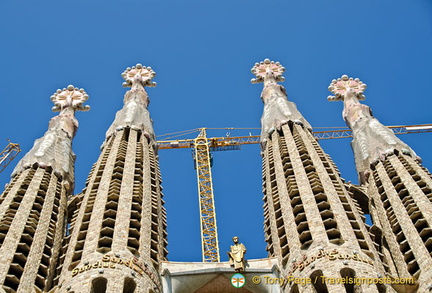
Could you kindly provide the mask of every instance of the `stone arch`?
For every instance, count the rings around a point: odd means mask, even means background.
[[[92,280],[92,286],[91,293],[106,293],[107,287],[107,279],[102,277],[99,277]]]
[[[315,270],[310,276],[310,278],[312,281],[313,286],[316,292],[321,293],[328,293],[328,290],[323,277],[323,271],[321,270]]]
[[[126,277],[124,281],[123,292],[124,293],[134,293],[136,288],[136,281],[129,277]]]

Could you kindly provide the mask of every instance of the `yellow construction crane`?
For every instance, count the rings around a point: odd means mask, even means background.
[[[202,128],[197,138],[194,139],[194,157],[197,173],[198,182],[199,204],[201,213],[200,214],[202,245],[203,259],[204,262],[220,262],[219,254],[219,250],[215,208],[212,182],[211,167],[211,159],[209,142],[206,136],[206,132],[205,128]]]
[[[157,142],[158,149],[192,148],[197,174],[200,214],[200,223],[202,247],[202,256],[203,262],[220,262],[217,228],[211,169],[212,161],[211,151],[233,150],[240,149],[240,145],[245,144],[254,144],[259,143],[259,136],[231,137],[221,137],[207,138],[206,132],[206,128],[192,130],[192,132],[199,131],[198,135],[195,139],[172,140],[161,140]]]
[[[0,157],[0,174],[9,164],[21,151],[19,144],[13,143],[8,140],[8,144],[2,152],[1,150]]]
[[[183,132],[189,134],[195,132],[199,132],[198,137],[191,139],[181,139],[161,140],[157,141],[158,149],[167,149],[192,148],[197,173],[201,229],[202,251],[202,256],[203,262],[220,262],[215,208],[211,170],[211,151],[239,150],[241,145],[252,144],[258,144],[260,141],[260,136],[255,135],[231,137],[229,136],[207,138],[206,129],[224,129],[228,130],[251,129],[254,128],[200,128]],[[422,124],[420,125],[387,126],[396,134],[432,132],[432,124]],[[331,139],[352,137],[352,132],[348,129],[335,129],[337,130],[314,131],[313,134],[316,139]]]

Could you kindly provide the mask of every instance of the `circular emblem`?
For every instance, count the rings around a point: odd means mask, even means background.
[[[244,286],[246,281],[244,276],[242,274],[238,273],[236,274],[234,274],[231,278],[231,284],[236,288],[240,288]]]

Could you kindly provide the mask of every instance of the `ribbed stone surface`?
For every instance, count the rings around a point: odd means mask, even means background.
[[[56,281],[60,292],[96,292],[93,288],[106,286],[106,292],[149,292],[149,290],[161,290],[161,283],[159,275],[159,263],[166,257],[166,217],[163,205],[160,173],[153,142],[143,135],[141,131],[128,128],[124,128],[108,138],[100,156],[89,175],[88,184],[77,200],[77,208],[71,220],[72,228],[70,239],[64,244],[64,256],[61,267],[61,274]]]
[[[314,284],[297,285],[293,283],[284,287],[286,292],[351,292],[349,287],[339,284],[320,285],[319,281],[324,277],[331,279],[340,279],[344,277],[376,278],[384,275],[388,269],[384,255],[377,250],[369,234],[369,227],[365,224],[362,210],[350,191],[356,187],[344,182],[330,157],[325,154],[309,130],[305,130],[302,126],[290,122],[281,127],[281,131],[275,131],[268,140],[263,153],[263,178],[265,230],[269,257],[277,257],[283,275],[305,280],[309,278],[318,281]],[[387,292],[395,292],[389,285],[382,286],[363,284],[356,289],[365,292],[381,292],[386,286]],[[357,193],[362,191],[357,188]]]
[[[381,226],[384,238],[387,244],[387,249],[400,278],[408,278],[415,277],[418,281],[418,292],[426,292],[432,284],[432,255],[432,176],[419,162],[407,155],[399,154],[391,154],[386,156],[385,160],[377,162],[372,168],[372,176],[368,188],[372,198],[374,208],[371,212],[372,216]]]

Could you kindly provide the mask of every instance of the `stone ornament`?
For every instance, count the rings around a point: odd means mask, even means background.
[[[72,150],[72,141],[78,128],[78,122],[75,116],[75,111],[87,111],[91,108],[83,103],[89,98],[84,89],[79,89],[70,84],[67,88],[59,89],[51,96],[51,100],[54,104],[53,111],[60,111],[59,115],[52,118],[49,123],[48,129],[43,136],[35,141],[32,148],[17,165],[12,174],[12,177],[26,169],[36,164],[42,168],[51,167],[58,176],[62,177],[69,187],[68,188],[73,189],[74,176],[73,172],[75,156]]]
[[[251,72],[257,77],[251,80],[252,83],[257,83],[264,82],[264,79],[267,73],[268,72],[272,72],[272,73],[274,77],[277,82],[285,82],[285,78],[281,75],[284,73],[285,69],[279,62],[270,61],[269,59],[265,59],[265,60],[255,64],[251,71]]]
[[[358,100],[365,100],[363,93],[368,86],[357,78],[350,78],[346,75],[341,76],[343,77],[337,79],[333,79],[331,83],[327,89],[336,96],[328,96],[328,100],[335,101],[339,100],[344,99],[346,93],[349,89],[354,92]]]
[[[392,154],[396,151],[416,157],[415,153],[409,146],[404,143],[388,128],[383,125],[374,117],[370,108],[366,105],[360,103],[359,100],[364,100],[365,97],[363,93],[366,88],[366,84],[362,83],[358,78],[350,78],[344,74],[342,77],[332,81],[328,89],[335,95],[327,97],[329,101],[335,101],[342,100],[344,104],[344,108],[342,114],[343,118],[347,125],[352,130],[353,138],[351,144],[354,154],[357,171],[359,175],[359,182],[363,185],[367,184],[370,173],[370,166],[379,160],[384,160],[387,155]]]
[[[144,86],[154,87],[158,84],[155,83],[150,81],[156,76],[156,74],[152,69],[151,67],[147,67],[142,65],[138,63],[136,66],[132,66],[132,68],[128,67],[122,74],[122,76],[125,80],[126,81],[122,84],[124,88],[125,87],[132,87],[134,83],[140,83]]]
[[[261,119],[262,130],[261,133],[261,146],[264,150],[266,142],[273,132],[277,130],[281,130],[282,126],[290,121],[297,124],[301,125],[310,130],[312,129],[310,125],[298,110],[295,103],[287,100],[287,94],[285,88],[277,83],[284,81],[284,77],[282,75],[285,69],[279,62],[270,61],[268,58],[263,61],[255,64],[251,70],[251,72],[257,77],[251,80],[252,83],[257,83],[264,82],[264,87],[260,97],[264,103],[264,110]]]
[[[83,88],[79,89],[70,84],[67,88],[59,89],[52,95],[50,99],[54,104],[53,111],[56,112],[60,111],[67,107],[72,107],[76,111],[86,111],[90,110],[90,105],[83,106],[83,103],[87,101],[89,97]]]
[[[148,110],[148,106],[150,102],[148,95],[145,89],[146,86],[152,87],[156,86],[156,83],[151,81],[155,76],[156,74],[151,67],[147,67],[139,64],[135,66],[129,67],[121,74],[125,81],[123,84],[124,87],[130,87],[131,89],[125,93],[124,100],[124,105],[122,109],[117,112],[114,121],[111,125],[106,134],[106,140],[117,132],[127,127],[138,131],[142,131],[143,135],[150,141],[156,142],[153,127],[153,123]],[[101,148],[103,148],[106,142],[104,142]]]

